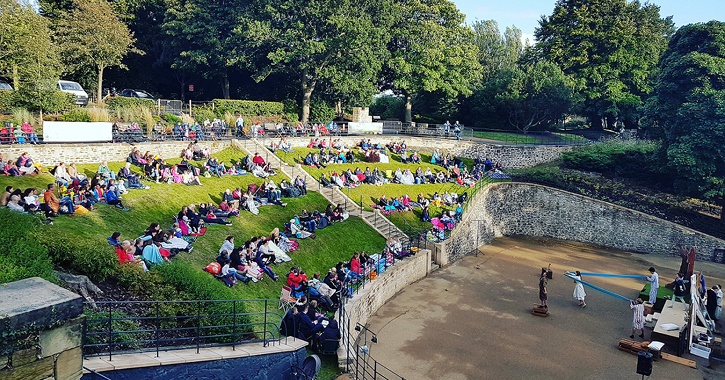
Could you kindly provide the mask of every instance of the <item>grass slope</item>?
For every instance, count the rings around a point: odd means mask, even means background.
[[[45,227],[48,234],[64,235],[71,238],[97,242],[99,249],[108,249],[105,240],[114,231],[121,232],[121,239],[133,239],[141,235],[151,222],[159,222],[164,229],[170,227],[181,206],[192,203],[211,202],[218,204],[225,189],[239,187],[245,188],[251,183],[262,184],[262,179],[249,175],[243,176],[226,176],[222,178],[202,178],[203,186],[186,186],[182,184],[165,184],[145,183],[152,187],[148,190],[132,190],[122,199],[130,211],[126,212],[104,205],[89,214],[75,217],[60,216],[55,219],[54,225]],[[244,210],[240,217],[233,217],[231,226],[209,225],[207,233],[193,244],[195,248],[191,254],[181,252],[176,259],[201,268],[214,260],[223,241],[229,235],[235,235],[235,244],[239,245],[253,235],[267,235],[276,227],[284,229],[283,225],[303,208],[323,211],[328,203],[320,194],[310,192],[308,196],[283,200],[289,204],[286,208],[275,206],[260,207],[260,214],[255,216]],[[292,265],[299,266],[311,274],[317,271],[324,272],[339,261],[349,259],[354,250],[380,251],[384,246],[384,239],[360,219],[353,217],[346,221],[317,232],[318,239],[300,240],[300,249],[291,254],[293,260],[274,268],[277,274],[286,275]],[[236,286],[225,291],[234,292],[238,298],[278,298],[281,285],[266,278],[260,283]],[[0,177],[0,187],[11,185],[22,189],[30,187],[44,189],[48,183],[53,182],[53,177],[46,173],[33,177]],[[230,148],[213,155],[226,162],[242,157],[244,152]],[[78,169],[90,176],[95,172],[97,165],[78,165]],[[109,163],[112,169],[117,170],[124,163]],[[278,183],[284,178],[280,174],[272,178]],[[181,159],[168,159],[168,163],[176,163]]]

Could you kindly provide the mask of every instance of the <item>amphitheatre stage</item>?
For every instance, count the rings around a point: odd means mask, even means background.
[[[671,282],[680,264],[680,258],[639,254],[575,243],[534,238],[499,238],[483,248],[478,256],[467,256],[411,285],[388,302],[368,321],[368,327],[378,335],[378,343],[370,346],[370,354],[380,362],[405,378],[422,380],[449,379],[613,379],[640,378],[635,372],[637,356],[617,350],[618,340],[630,336],[632,316],[627,302],[587,288],[587,308],[580,308],[572,297],[574,282],[561,275],[568,270],[629,274],[644,274],[651,265],[658,269],[662,285]],[[697,370],[661,359],[653,365],[652,379],[725,379],[725,365],[713,361],[711,369],[700,359]],[[550,262],[555,275],[548,285],[550,317],[539,318],[531,314],[531,305],[538,302],[538,274]],[[643,283],[635,279],[585,278],[595,284],[628,297],[636,298]],[[704,271],[709,284],[722,283],[725,278],[725,266],[698,261],[694,269]],[[644,340],[650,340],[651,329],[647,329]]]

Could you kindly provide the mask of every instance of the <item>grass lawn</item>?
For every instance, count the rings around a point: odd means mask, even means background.
[[[589,141],[588,139],[582,136],[566,133],[553,132],[550,134],[542,134],[539,132],[524,135],[520,133],[510,132],[482,131],[473,131],[473,137],[509,143],[528,144],[546,144],[569,143],[584,143]]]
[[[121,240],[138,238],[151,222],[159,222],[164,230],[172,225],[174,215],[178,213],[182,205],[212,201],[218,205],[225,188],[245,187],[251,183],[261,184],[263,180],[250,174],[245,176],[226,176],[222,178],[200,178],[204,186],[186,186],[182,184],[165,184],[145,183],[152,187],[148,190],[130,190],[129,194],[123,196],[123,202],[131,210],[126,212],[101,204],[96,211],[73,218],[65,216],[56,217],[54,225],[46,227],[49,234],[67,235],[74,238],[97,242],[102,249],[108,249],[105,239],[115,231],[121,232]],[[268,235],[276,227],[284,229],[283,224],[303,209],[324,211],[328,202],[318,193],[310,192],[308,196],[283,200],[288,203],[288,207],[272,206],[260,207],[260,214],[256,216],[243,210],[241,216],[230,218],[234,225],[208,225],[207,233],[198,239],[191,254],[181,253],[174,259],[185,261],[201,268],[214,260],[223,241],[229,235],[234,235],[236,244],[240,245],[252,235]],[[292,261],[273,268],[276,273],[285,276],[292,265],[300,266],[311,275],[316,271],[324,272],[339,261],[349,259],[355,250],[379,251],[384,247],[384,239],[359,218],[352,216],[349,220],[318,231],[316,239],[300,240],[300,250],[291,253]],[[281,285],[266,278],[257,284],[239,285],[225,291],[233,292],[237,298],[278,298]],[[33,177],[0,177],[0,187],[11,185],[22,189],[29,187],[44,189],[48,183],[53,182],[53,177],[46,173]],[[242,152],[231,147],[214,155],[224,162],[242,157]],[[97,165],[78,165],[78,169],[88,175],[94,174]],[[120,168],[123,163],[108,163],[113,170]],[[284,178],[280,174],[272,178],[278,183]],[[181,159],[168,159],[168,163],[176,163]],[[210,276],[208,281],[216,281]]]

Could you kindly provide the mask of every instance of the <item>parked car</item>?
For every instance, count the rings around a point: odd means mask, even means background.
[[[87,106],[88,102],[88,94],[85,92],[80,84],[76,82],[64,80],[58,80],[58,90],[75,95],[77,105]]]
[[[14,90],[12,86],[7,82],[3,80],[0,80],[0,90],[7,90],[12,91]]]
[[[156,101],[156,97],[152,96],[148,92],[141,90],[128,89],[124,89],[118,94],[122,97],[129,97],[146,99],[150,99]]]

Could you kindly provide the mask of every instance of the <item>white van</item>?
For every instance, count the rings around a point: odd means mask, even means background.
[[[76,82],[64,80],[58,80],[58,90],[75,95],[76,99],[76,104],[79,105],[86,106],[88,103],[88,94],[85,92],[80,84]]]

